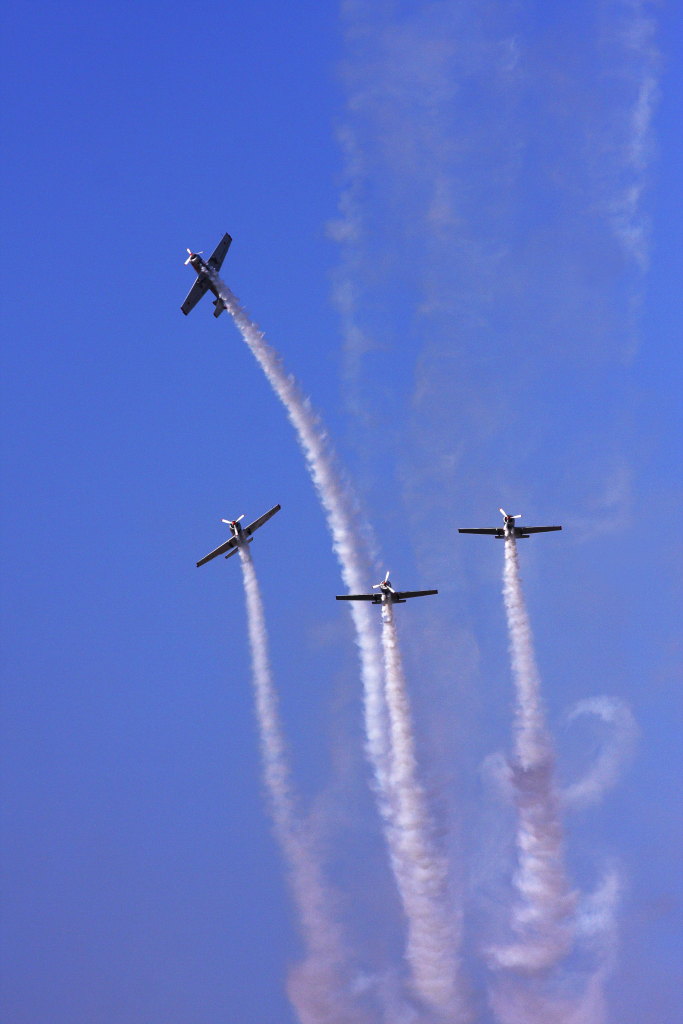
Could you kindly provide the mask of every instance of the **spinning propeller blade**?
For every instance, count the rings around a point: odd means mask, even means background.
[[[222,519],[221,521],[227,525],[231,525],[230,526],[234,525],[239,522],[244,518],[244,514],[241,514],[236,520],[232,520]]]

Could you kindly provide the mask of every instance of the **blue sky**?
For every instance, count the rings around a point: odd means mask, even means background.
[[[502,551],[483,538],[458,537],[457,526],[497,525],[499,504],[531,521],[564,523],[564,532],[520,544],[520,558],[561,785],[576,781],[614,737],[596,715],[567,718],[578,702],[604,694],[633,714],[640,735],[614,786],[593,806],[566,814],[567,865],[577,891],[592,893],[609,864],[622,879],[604,1021],[665,1024],[681,1006],[680,760],[680,474],[681,12],[641,1],[507,4],[431,3],[179,5],[16,4],[3,16],[4,211],[2,456],[3,798],[2,1019],[15,1024],[295,1022],[286,979],[303,952],[263,798],[241,583],[235,561],[195,569],[194,562],[224,538],[219,518],[283,507],[254,544],[291,762],[362,978],[400,978],[403,925],[363,759],[359,670],[325,524],[289,423],[228,315],[215,322],[207,299],[186,319],[178,309],[192,281],[184,247],[210,251],[225,230],[235,238],[222,273],[319,409],[379,543],[378,565],[403,587],[439,587],[432,605],[397,609],[417,732],[420,766],[461,891],[466,923],[463,955],[477,1024],[493,1022],[483,950],[509,902],[512,821],[484,766],[510,748],[512,693],[501,591]]]

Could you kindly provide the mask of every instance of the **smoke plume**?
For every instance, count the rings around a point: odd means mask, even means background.
[[[390,747],[389,788],[390,820],[390,847],[394,872],[408,923],[406,956],[411,968],[413,987],[420,999],[447,1021],[463,1021],[469,1019],[464,1003],[457,952],[460,946],[461,920],[449,892],[448,863],[436,848],[433,829],[424,792],[417,779],[417,763],[408,695],[391,602],[387,601],[382,606],[382,637],[385,671],[385,690],[388,715]]]
[[[214,275],[214,283],[243,338],[260,365],[273,389],[285,408],[287,415],[295,430],[317,493],[324,510],[345,585],[351,590],[363,590],[370,573],[370,558],[361,539],[353,514],[356,509],[355,498],[339,472],[323,426],[294,377],[286,373],[280,357],[266,340],[262,331],[250,319],[235,296],[220,278]],[[385,785],[387,763],[386,736],[382,695],[382,660],[377,636],[369,609],[354,605],[351,610],[361,662],[367,751],[380,793]]]
[[[584,699],[573,708],[568,717],[569,723],[585,715],[593,715],[612,728],[612,733],[592,766],[585,776],[577,782],[567,787],[562,794],[563,800],[568,807],[582,808],[598,802],[606,791],[615,785],[619,778],[623,768],[632,755],[638,732],[634,717],[628,706],[622,701],[604,696]]]
[[[505,539],[504,597],[516,698],[512,779],[518,818],[517,835],[517,868],[514,881],[519,901],[513,911],[512,928],[518,938],[511,945],[492,949],[492,963],[497,967],[532,973],[549,969],[567,955],[572,945],[575,896],[570,890],[565,873],[562,830],[560,821],[559,800],[554,781],[554,755],[546,728],[540,693],[540,682],[534,654],[532,636],[522,591],[516,545],[513,536]],[[541,1020],[530,1015],[529,1020]]]
[[[245,593],[257,722],[259,731],[264,781],[276,836],[287,866],[288,877],[307,953],[306,961],[295,969],[289,980],[289,993],[303,1024],[356,1024],[361,1019],[358,1007],[348,994],[349,978],[348,958],[339,926],[332,913],[331,899],[309,837],[302,827],[296,810],[286,749],[279,717],[277,696],[271,675],[264,611],[258,580],[248,547],[244,545],[239,548]]]

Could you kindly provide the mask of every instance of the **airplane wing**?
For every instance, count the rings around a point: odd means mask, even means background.
[[[465,534],[475,534],[490,535],[502,537],[504,536],[504,528],[459,528],[458,532]]]
[[[230,235],[226,233],[218,244],[208,261],[209,267],[216,271],[220,269],[228,250],[232,240]]]
[[[277,512],[281,509],[281,505],[277,504],[251,524],[244,529],[244,534],[250,536],[257,529],[261,526]]]
[[[228,557],[236,552],[237,548],[236,538],[233,536],[228,540],[226,541],[217,548],[205,556],[199,561],[196,563],[197,567],[202,565],[216,557],[229,552]]]
[[[181,307],[182,312],[186,315],[191,311],[209,288],[209,280],[205,277],[198,277],[194,283]]]
[[[424,591],[404,592],[396,592],[394,597],[398,600],[403,600],[409,598],[432,595],[438,594],[438,590],[428,590]]]
[[[520,531],[525,534],[538,533],[542,532],[557,531],[561,530],[563,528],[560,526],[544,526],[540,527],[519,527]]]
[[[365,594],[361,595],[337,595],[336,600],[347,600],[370,601],[377,604],[381,603],[382,599],[380,595],[376,594],[368,595],[370,594]]]

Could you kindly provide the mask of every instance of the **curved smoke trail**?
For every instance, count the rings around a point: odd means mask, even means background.
[[[458,985],[459,963],[456,953],[460,945],[461,920],[456,917],[449,891],[448,866],[445,858],[435,850],[433,829],[422,788],[417,780],[417,764],[408,695],[391,602],[382,605],[382,637],[385,671],[385,689],[389,727],[390,749],[389,792],[392,840],[390,845],[394,872],[409,925],[406,956],[411,967],[415,992],[423,1002],[449,1022],[469,1019],[462,998],[462,988]]]
[[[263,605],[255,569],[247,545],[239,548],[246,602],[257,720],[259,729],[264,780],[277,839],[283,854],[307,952],[307,960],[293,972],[289,986],[290,996],[303,1024],[358,1024],[359,1008],[347,995],[345,988],[348,983],[348,959],[339,927],[331,912],[329,894],[308,837],[301,827],[295,805],[285,744],[279,719],[277,695],[273,684],[268,654],[268,644]]]
[[[506,1024],[604,1024],[608,1018],[604,986],[614,966],[617,942],[615,918],[621,891],[620,877],[614,866],[608,866],[595,892],[583,897],[578,904],[576,918],[576,935],[578,948],[595,961],[595,966],[585,979],[578,973],[565,972],[559,983],[554,985],[551,977],[542,978],[540,985],[521,987],[517,979],[510,977],[502,980],[492,995],[492,1006],[497,1018]]]
[[[324,509],[344,582],[350,591],[360,591],[366,586],[370,568],[370,558],[363,548],[350,510],[355,509],[355,501],[337,469],[323,426],[293,376],[287,374],[278,355],[266,340],[263,333],[249,318],[234,295],[221,279],[214,275],[214,282],[221,297],[246,343],[262,368],[273,389],[285,407],[289,419],[294,427],[318,496]],[[382,695],[382,661],[377,637],[369,609],[354,604],[351,610],[360,656],[364,695],[364,707],[367,749],[380,794],[385,786],[387,762],[386,733]]]
[[[519,938],[512,945],[491,950],[492,960],[496,966],[530,972],[545,970],[557,964],[570,950],[573,940],[573,915],[576,900],[569,888],[564,865],[563,837],[560,819],[560,803],[554,780],[554,755],[546,728],[540,693],[540,680],[534,656],[532,636],[522,592],[515,538],[507,536],[505,544],[504,583],[503,589],[516,694],[514,753],[512,780],[518,815],[517,847],[518,859],[515,884],[520,900],[513,913],[513,929]]]
[[[569,723],[581,716],[590,714],[598,717],[605,723],[612,726],[613,731],[610,739],[605,745],[587,774],[579,781],[567,787],[562,793],[562,799],[566,806],[574,808],[583,808],[598,802],[606,791],[616,784],[624,767],[632,755],[638,734],[638,728],[634,717],[629,707],[620,699],[604,697],[585,698],[577,704],[568,715]]]

